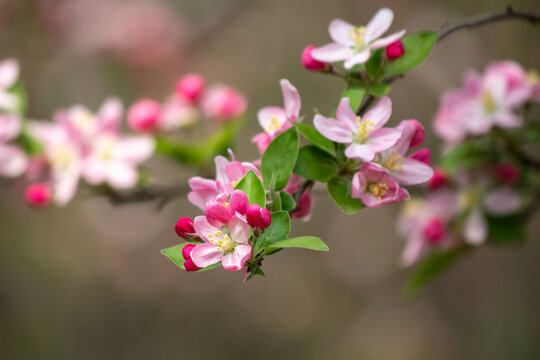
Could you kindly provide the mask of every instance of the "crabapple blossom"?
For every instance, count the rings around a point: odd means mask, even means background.
[[[376,154],[388,149],[395,145],[401,137],[402,133],[401,129],[383,128],[383,127],[389,119],[392,111],[392,104],[390,98],[384,96],[379,102],[362,117],[356,115],[350,105],[350,100],[347,98],[342,98],[337,109],[336,114],[337,119],[327,118],[321,115],[317,114],[314,120],[314,124],[318,131],[326,137],[335,142],[349,144],[345,151],[345,155],[350,158],[356,158],[368,162],[373,160]]]
[[[195,233],[195,231],[193,227],[193,220],[189,218],[185,217],[183,217],[178,220],[176,225],[175,226],[175,231],[177,235],[183,238],[187,238],[185,233],[190,234]]]
[[[312,52],[316,47],[313,45],[308,45],[303,51],[302,53],[301,62],[304,68],[305,68],[312,71],[321,71],[326,69],[327,68],[327,64],[323,62],[317,60],[313,58],[312,53]]]
[[[403,44],[401,40],[398,40],[388,45],[385,49],[385,53],[386,57],[390,60],[395,60],[401,57],[405,54],[405,49]]]
[[[194,263],[191,257],[191,253],[193,249],[196,245],[194,244],[186,244],[182,249],[182,255],[185,261],[184,264],[185,269],[189,272],[193,271],[197,271],[201,269],[201,268],[194,264]]]
[[[300,198],[298,202],[296,211],[290,214],[291,218],[296,218],[301,219],[306,222],[310,220],[315,203],[315,199],[312,193],[307,189],[306,189]],[[293,173],[290,178],[286,186],[283,190],[289,194],[293,195],[301,188],[302,184],[305,180],[299,176]]]
[[[222,227],[226,225],[235,214],[244,215],[249,205],[249,201],[245,193],[240,190],[234,190],[229,194],[222,194],[208,204],[205,208],[205,213],[207,221],[212,225],[218,227]]]
[[[203,111],[207,117],[213,118],[221,122],[226,122],[241,116],[245,113],[247,106],[247,101],[244,95],[240,93],[230,86],[222,85],[214,85],[207,90],[201,102],[201,106]]]
[[[138,132],[153,132],[158,128],[161,115],[161,108],[160,104],[153,100],[149,99],[141,99],[134,103],[130,108],[128,112],[127,119],[128,124],[133,131]]]
[[[340,61],[344,61],[344,68],[351,69],[354,65],[366,63],[371,56],[371,50],[385,47],[400,39],[404,35],[405,29],[383,38],[380,37],[390,28],[394,16],[392,10],[385,8],[381,8],[374,16],[366,26],[354,26],[340,19],[336,19],[331,22],[329,26],[329,32],[333,42],[313,50],[312,53],[313,58],[322,62],[331,63]]]
[[[253,228],[264,229],[268,227],[271,223],[271,215],[268,209],[262,208],[257,204],[249,205],[245,213],[248,224]]]
[[[191,103],[195,102],[200,98],[203,93],[206,84],[204,78],[198,74],[187,74],[182,77],[178,82],[176,86],[176,94],[183,99]]]
[[[401,188],[397,182],[392,178],[388,174],[384,169],[374,164],[367,163],[362,165],[361,170],[354,175],[352,183],[352,197],[361,199],[364,204],[368,207],[376,207],[404,200],[408,200],[410,196],[407,190]]]
[[[44,207],[49,206],[52,198],[52,189],[48,183],[37,183],[31,185],[26,188],[25,193],[25,199],[28,204],[34,207]]]
[[[5,113],[0,115],[0,175],[8,177],[16,177],[22,175],[28,167],[28,157],[18,145],[8,143],[14,140],[20,133],[22,126],[22,122],[18,115]]]

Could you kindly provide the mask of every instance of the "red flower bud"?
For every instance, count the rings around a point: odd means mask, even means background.
[[[160,104],[153,100],[149,99],[141,99],[134,103],[130,108],[128,112],[127,119],[128,124],[133,131],[138,132],[151,132],[157,129],[161,116],[161,108]]]
[[[428,187],[432,190],[434,190],[444,186],[448,183],[448,178],[445,171],[443,169],[439,168],[435,168],[433,177],[428,181]]]
[[[246,211],[246,218],[249,225],[253,228],[265,229],[269,226],[272,220],[270,213],[267,208],[261,208],[259,205],[255,204],[249,206]]]
[[[499,179],[501,181],[505,183],[510,183],[508,184],[514,183],[520,178],[521,174],[519,167],[511,163],[505,163],[499,164],[495,167],[495,173]]]
[[[187,260],[191,259],[191,252],[196,245],[194,244],[187,244],[183,247],[182,251],[182,255],[185,260]]]
[[[190,259],[185,261],[184,264],[185,270],[189,272],[193,271],[197,271],[201,269],[201,268],[195,265],[191,258]]]
[[[45,207],[50,205],[52,197],[52,189],[48,183],[37,183],[31,185],[26,189],[25,194],[25,199],[28,204],[34,207]]]
[[[424,128],[420,122],[416,120],[410,120],[415,126],[415,132],[411,139],[409,147],[411,148],[414,147],[421,145],[424,141],[425,137],[425,132]]]
[[[195,230],[193,226],[193,222],[194,221],[189,218],[185,217],[178,219],[176,226],[175,224],[175,230],[179,237],[186,238],[186,233],[190,234],[195,233]]]
[[[424,226],[423,233],[425,238],[429,243],[434,244],[440,243],[446,235],[446,228],[444,223],[440,218],[436,218],[431,220]]]
[[[385,50],[386,57],[390,60],[394,60],[399,58],[403,56],[405,52],[404,46],[401,40],[398,40],[388,45]]]
[[[203,92],[205,87],[205,81],[203,77],[197,74],[187,74],[181,78],[178,82],[176,86],[176,93],[182,98],[190,102],[195,102],[199,99]]]
[[[327,65],[326,63],[320,61],[313,58],[311,53],[316,47],[313,45],[309,45],[303,50],[301,60],[303,66],[307,69],[313,71],[320,71],[326,69]]]
[[[410,157],[413,159],[417,160],[426,164],[426,165],[430,166],[431,157],[430,150],[426,148],[422,148],[414,152]]]

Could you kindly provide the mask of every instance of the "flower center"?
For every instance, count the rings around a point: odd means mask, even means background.
[[[540,79],[539,73],[537,71],[533,70],[527,72],[526,77],[528,83],[533,86],[537,84]]]
[[[217,250],[223,251],[226,253],[230,252],[234,249],[236,244],[228,234],[224,234],[221,230],[216,231],[216,232],[208,234],[207,236],[210,242],[216,245]]]
[[[381,200],[383,196],[387,194],[388,190],[388,185],[384,183],[379,182],[377,183],[372,183],[368,185],[368,189],[371,194],[375,196],[379,200]]]
[[[81,109],[82,110],[77,111],[72,115],[73,123],[77,129],[78,129],[86,135],[88,135],[93,128],[95,121],[94,115],[90,111]]]
[[[459,197],[459,204],[462,209],[465,209],[473,206],[477,204],[481,201],[481,192],[476,189],[472,189],[461,193]]]
[[[496,109],[497,107],[495,101],[492,94],[488,91],[484,91],[484,92],[482,96],[482,104],[485,112],[489,114],[493,113]]]
[[[348,31],[348,37],[352,40],[354,44],[354,48],[359,52],[360,52],[364,50],[366,46],[365,41],[366,28],[363,26],[358,26],[360,27],[355,27],[352,29]]]
[[[398,170],[402,169],[403,165],[404,158],[400,155],[394,150],[393,150],[391,154],[388,158],[384,163],[383,166],[389,169],[394,170]]]
[[[273,132],[278,130],[281,129],[282,126],[284,121],[283,120],[283,119],[276,115],[271,115],[269,124],[265,127],[265,131],[268,132]]]
[[[364,141],[369,135],[374,128],[373,120],[365,119],[363,122],[360,116],[357,116],[356,121],[357,128],[357,132],[355,138],[355,142],[359,143],[363,143]]]
[[[66,168],[74,162],[74,157],[72,153],[68,148],[64,147],[60,147],[56,149],[55,149],[51,156],[50,160],[53,167],[58,168]]]
[[[103,141],[102,141],[99,147],[98,154],[98,155],[103,161],[108,162],[112,160],[114,155],[114,141],[111,139],[107,139]]]
[[[233,188],[237,186],[238,182],[239,181],[233,180],[231,183],[231,185]]]

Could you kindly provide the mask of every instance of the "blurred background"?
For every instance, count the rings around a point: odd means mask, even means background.
[[[529,242],[522,246],[480,249],[412,298],[403,295],[402,290],[407,274],[396,266],[403,241],[394,232],[399,204],[348,216],[342,215],[326,194],[319,194],[311,223],[295,222],[292,234],[312,234],[322,237],[331,247],[329,254],[291,249],[265,260],[266,276],[243,284],[240,273],[216,271],[194,274],[180,271],[158,251],[179,242],[172,228],[179,217],[198,215],[198,210],[181,197],[159,213],[152,203],[115,208],[104,199],[80,197],[65,208],[36,212],[25,207],[20,190],[4,182],[0,184],[0,355],[1,359],[379,359],[540,359],[540,270],[539,215],[529,225]],[[336,16],[357,24],[366,23],[380,6],[390,6],[396,15],[392,31],[406,28],[408,33],[437,28],[443,23],[488,11],[503,10],[510,2],[499,0],[436,2],[425,0],[374,1],[360,0],[284,0],[0,0],[0,58],[15,57],[21,61],[23,80],[30,96],[30,117],[48,119],[54,109],[82,102],[94,110],[108,95],[117,94],[128,104],[140,97],[162,98],[173,88],[176,78],[187,72],[200,72],[211,82],[227,82],[249,95],[251,116],[235,150],[240,160],[253,160],[258,153],[249,140],[259,129],[254,112],[262,106],[282,104],[278,80],[286,77],[301,91],[303,114],[310,122],[315,108],[327,113],[336,103],[344,85],[339,79],[305,71],[300,64],[300,53],[307,44],[321,45],[329,41],[327,25]],[[394,102],[393,125],[403,119],[416,118],[429,128],[442,90],[460,85],[463,72],[470,67],[481,69],[491,60],[515,59],[526,67],[540,69],[539,27],[513,21],[455,34],[437,46],[428,61],[396,84],[390,95]],[[161,182],[176,184],[185,182],[194,173],[159,158],[150,165]],[[516,9],[540,12],[539,0],[512,1]],[[427,143],[435,152],[439,142],[430,135]]]

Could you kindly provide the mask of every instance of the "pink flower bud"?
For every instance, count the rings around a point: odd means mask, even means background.
[[[428,187],[432,190],[435,190],[444,186],[448,183],[448,179],[446,173],[443,169],[439,168],[435,168],[434,171],[433,177],[427,182]]]
[[[186,233],[190,234],[195,233],[195,230],[193,226],[193,222],[194,221],[189,218],[185,217],[178,219],[176,226],[175,224],[175,230],[179,237],[186,238]]]
[[[398,40],[388,45],[385,50],[386,57],[390,60],[394,60],[399,58],[405,54],[405,51],[404,46],[401,40]]]
[[[438,244],[443,240],[446,235],[446,228],[444,222],[438,218],[434,218],[427,223],[424,227],[423,232],[425,238],[429,243],[434,244]]]
[[[202,101],[202,108],[206,116],[217,119],[218,121],[225,122],[243,115],[247,107],[247,100],[243,95],[231,87],[222,85],[220,86],[215,86],[207,92]]]
[[[196,245],[194,244],[187,244],[183,247],[182,251],[182,255],[185,260],[190,260],[191,258],[191,252]]]
[[[161,117],[161,108],[160,104],[153,100],[149,99],[141,99],[134,103],[129,110],[127,120],[131,129],[136,132],[151,132],[156,130]]]
[[[196,271],[200,270],[201,268],[195,265],[192,259],[190,257],[190,259],[185,261],[184,264],[185,270],[189,272]]]
[[[416,151],[412,154],[411,154],[410,158],[417,160],[427,165],[430,165],[431,157],[430,150],[426,148],[423,148]]]
[[[265,208],[261,208],[259,205],[255,204],[249,206],[246,211],[246,218],[249,225],[253,228],[266,229],[271,223],[271,216],[269,210]]]
[[[313,71],[320,71],[326,69],[327,65],[326,63],[320,61],[313,58],[311,53],[316,47],[313,45],[309,45],[303,50],[301,60],[303,66],[307,69]]]
[[[28,204],[34,207],[45,207],[50,205],[52,197],[52,189],[48,183],[37,183],[31,185],[26,189],[25,194],[25,199]]]
[[[499,180],[505,183],[511,184],[516,182],[520,178],[521,174],[519,167],[518,167],[511,163],[504,163],[502,164],[498,164],[495,168],[495,173]]]
[[[205,86],[205,81],[203,77],[198,74],[188,74],[182,77],[178,82],[176,86],[176,93],[182,98],[192,103],[197,101],[201,96],[204,90]]]
[[[420,145],[424,142],[425,136],[425,132],[424,128],[421,123],[416,120],[412,119],[414,120],[410,120],[415,126],[415,132],[411,139],[410,145],[408,145],[412,148]]]

